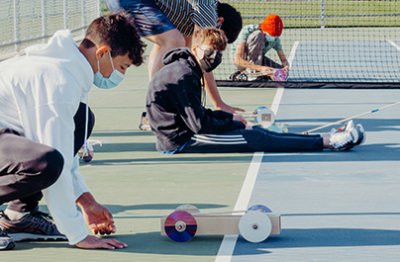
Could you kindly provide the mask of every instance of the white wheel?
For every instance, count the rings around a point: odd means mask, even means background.
[[[250,242],[257,243],[261,242],[268,238],[271,233],[272,229],[272,224],[267,214],[259,210],[252,210],[246,212],[241,218],[239,222],[239,231],[241,236],[246,240]]]
[[[257,115],[256,116],[256,122],[262,126],[262,127],[267,129],[270,126],[275,122],[275,114],[271,109],[266,106],[259,106],[256,110]]]

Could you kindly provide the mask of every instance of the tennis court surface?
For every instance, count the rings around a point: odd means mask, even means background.
[[[160,261],[398,261],[400,241],[400,212],[398,202],[400,198],[400,123],[399,104],[355,121],[364,125],[367,136],[365,143],[348,152],[332,152],[274,154],[259,152],[253,153],[165,155],[155,151],[155,139],[152,133],[139,130],[139,120],[144,108],[148,82],[145,65],[129,70],[123,84],[115,90],[92,90],[88,102],[96,116],[96,125],[91,138],[103,144],[95,146],[94,160],[89,164],[81,164],[81,171],[89,187],[99,202],[107,206],[113,213],[118,232],[112,236],[128,244],[128,248],[120,250],[84,250],[72,248],[65,242],[21,242],[14,250],[0,253],[1,261]],[[399,13],[400,1],[357,1],[323,0],[291,1],[282,0],[266,1],[262,0],[240,1],[226,1],[240,10],[245,24],[261,23],[267,12],[280,14],[285,22],[285,29],[281,38],[283,48],[291,65],[288,81],[303,87],[312,87],[321,83],[329,83],[320,89],[244,88],[220,87],[221,94],[226,103],[251,111],[261,105],[267,105],[277,112],[277,121],[287,124],[290,132],[301,132],[324,124],[400,101],[400,46]],[[281,216],[282,233],[259,243],[249,243],[239,236],[196,236],[190,242],[178,243],[160,235],[160,220],[182,204],[193,204],[204,213],[245,210],[255,204],[266,205]],[[17,52],[27,45],[50,35],[54,28],[69,27],[78,37],[88,21],[100,14],[99,1],[57,1],[57,7],[47,8],[48,1],[23,2],[7,0],[4,16],[0,19],[3,23],[0,55]],[[235,69],[227,50],[223,63],[215,72],[216,80],[226,80]],[[323,89],[340,84],[346,85],[359,84],[375,88],[389,87],[394,89]],[[50,13],[37,21],[46,9]],[[41,203],[41,210],[46,211],[45,203]],[[18,16],[12,21],[10,12]],[[246,86],[245,81],[234,86]]]
[[[367,131],[367,139],[365,144],[348,152],[333,152],[286,154],[265,154],[262,159],[250,204],[265,203],[275,211],[282,214],[283,233],[260,244],[251,244],[239,240],[234,250],[232,261],[373,261],[380,259],[384,261],[397,261],[400,230],[398,222],[400,213],[396,203],[399,196],[399,179],[398,172],[400,156],[400,148],[398,108],[391,108],[355,121],[362,123]],[[400,91],[354,90],[285,90],[277,117],[282,121],[289,123],[292,131],[303,131],[327,122],[332,122],[358,112],[362,112],[395,102],[399,97]]]
[[[90,188],[99,201],[109,207],[114,215],[118,229],[116,238],[127,243],[130,248],[114,251],[79,250],[71,248],[64,242],[46,242],[18,243],[15,251],[1,253],[2,259],[41,261],[69,261],[83,258],[87,261],[216,261],[247,261],[251,260],[308,261],[312,260],[323,261],[341,260],[362,261],[381,259],[394,261],[399,254],[400,234],[398,222],[400,214],[397,203],[400,196],[398,170],[400,157],[398,107],[393,107],[358,120],[364,125],[367,132],[367,143],[349,152],[331,152],[291,154],[198,154],[164,155],[155,151],[154,138],[151,133],[138,130],[140,114],[143,110],[147,83],[145,67],[131,69],[123,85],[118,89],[109,91],[93,90],[89,103],[96,115],[97,122],[92,138],[101,141],[104,145],[95,147],[95,158],[91,164],[82,166],[81,170]],[[294,90],[222,88],[221,93],[228,103],[251,110],[260,105],[274,105],[279,121],[287,123],[290,131],[298,132],[354,114],[397,101],[400,96],[399,90]],[[275,212],[282,214],[282,234],[257,244],[245,242],[240,236],[236,241],[223,240],[223,236],[207,237],[196,237],[190,242],[178,243],[160,235],[160,218],[169,214],[179,205],[189,203],[195,205],[203,212],[225,212],[255,204],[265,204]]]

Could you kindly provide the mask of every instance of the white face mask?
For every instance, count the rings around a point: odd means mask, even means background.
[[[113,70],[111,74],[108,78],[104,77],[100,72],[100,63],[98,59],[97,60],[98,66],[98,70],[95,74],[94,77],[94,83],[98,88],[105,89],[111,89],[115,87],[121,83],[124,78],[125,75],[120,72],[114,68],[113,60],[112,60],[110,52],[108,52],[111,63]]]

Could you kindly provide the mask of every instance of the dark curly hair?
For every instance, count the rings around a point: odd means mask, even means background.
[[[220,29],[222,29],[225,33],[228,39],[228,43],[233,43],[237,38],[243,26],[242,19],[240,12],[238,11],[232,6],[226,3],[222,3],[218,2],[217,7],[218,18],[223,16],[224,20]]]
[[[126,12],[117,12],[104,16],[102,16],[92,21],[88,27],[86,33],[85,38],[82,43],[85,47],[90,47],[91,42],[98,44],[107,44],[111,49],[111,53],[112,57],[119,56],[128,55],[134,65],[138,66],[142,64],[145,45],[141,40],[134,25],[133,20]]]

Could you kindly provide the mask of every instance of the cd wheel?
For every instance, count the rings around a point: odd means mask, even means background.
[[[271,233],[272,229],[272,225],[271,221],[268,216],[268,213],[271,213],[271,209],[263,205],[255,205],[250,207],[247,211],[241,218],[239,222],[239,232],[242,237],[246,240],[253,243],[258,243],[263,241],[267,239]]]
[[[279,69],[275,71],[274,74],[274,80],[277,81],[285,81],[287,79],[287,75],[285,71],[281,69]]]
[[[164,223],[164,229],[168,237],[172,240],[179,242],[185,242],[191,240],[195,236],[197,229],[197,222],[193,215],[187,211],[181,210],[176,210],[170,214],[166,219]]]

